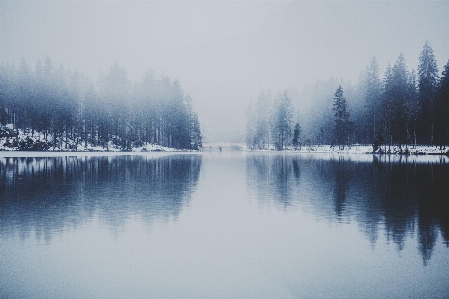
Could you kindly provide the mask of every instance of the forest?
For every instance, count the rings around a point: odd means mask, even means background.
[[[169,77],[162,75],[158,78],[150,70],[146,72],[140,82],[133,83],[127,78],[126,71],[116,61],[107,74],[101,73],[96,84],[82,73],[65,70],[63,66],[54,67],[51,58],[47,57],[43,63],[39,60],[33,69],[23,58],[18,68],[10,64],[2,64],[0,71],[0,136],[6,141],[4,146],[24,150],[77,150],[84,148],[100,147],[104,150],[121,150],[128,151],[134,148],[143,147],[148,143],[178,149],[198,149],[202,147],[202,136],[197,113],[193,110],[191,96],[185,95],[178,80],[171,81]],[[19,132],[25,137],[20,139]]]
[[[325,144],[342,148],[356,144],[373,145],[373,152],[382,151],[382,146],[400,146],[432,145],[444,148],[449,144],[449,60],[444,67],[440,77],[435,56],[430,44],[426,42],[420,54],[417,72],[408,70],[404,56],[401,53],[392,67],[389,63],[381,80],[377,60],[373,57],[356,84],[340,79],[331,78],[326,81],[317,81],[314,86],[306,86],[300,94],[296,90],[277,93],[273,98],[270,91],[261,91],[255,103],[250,103],[247,110],[246,144],[249,149],[263,149],[274,148],[280,150],[291,148],[296,149],[302,145],[320,145]]]

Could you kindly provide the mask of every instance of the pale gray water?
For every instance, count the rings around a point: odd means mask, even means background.
[[[98,156],[0,157],[0,298],[447,298],[449,293],[449,164],[446,158],[389,160],[385,157],[231,152],[220,153],[121,155]]]

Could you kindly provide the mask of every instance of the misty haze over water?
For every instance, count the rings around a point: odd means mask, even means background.
[[[288,89],[300,111],[305,104],[300,96],[306,84],[313,85],[317,79],[326,80],[330,77],[355,83],[374,55],[378,60],[381,75],[389,62],[393,64],[401,52],[405,56],[409,70],[417,69],[418,57],[424,43],[429,41],[434,51],[440,71],[449,57],[449,32],[446,18],[449,13],[449,5],[445,2],[313,2],[124,2],[27,2],[1,1],[0,6],[0,60],[18,66],[22,58],[32,65],[48,56],[56,66],[63,64],[66,69],[83,72],[96,82],[100,71],[106,73],[116,61],[125,69],[132,82],[140,81],[148,67],[158,76],[163,73],[180,81],[186,94],[190,94],[204,130],[205,141],[244,141],[245,111],[249,101],[254,101],[261,90],[271,90],[273,94]]]
[[[443,1],[98,1],[5,1],[0,1],[0,298],[324,298],[446,298],[449,293],[449,150],[449,2]]]

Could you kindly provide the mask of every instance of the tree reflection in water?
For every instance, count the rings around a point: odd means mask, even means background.
[[[66,228],[74,228],[93,219],[94,215],[99,215],[102,221],[114,229],[121,228],[129,217],[137,215],[149,224],[156,219],[166,220],[177,217],[190,198],[191,193],[196,187],[201,166],[201,155],[188,155],[166,156],[155,158],[145,156],[59,157],[25,158],[0,158],[0,236],[4,237],[18,233],[23,238],[28,238],[33,231],[39,239],[43,237],[49,243],[53,234]]]
[[[313,213],[339,222],[345,219],[350,222],[355,219],[372,244],[376,243],[379,231],[383,229],[387,238],[396,244],[398,251],[402,251],[407,235],[418,235],[418,247],[425,265],[430,258],[440,232],[445,244],[449,245],[449,166],[444,158],[437,162],[419,163],[402,159],[393,162],[384,157],[373,156],[372,162],[353,161],[347,157],[340,156],[325,159],[315,158],[306,155],[288,154],[255,154],[247,156],[247,180],[250,187],[256,194],[258,200],[265,203],[273,201],[285,209],[293,205],[312,206]]]

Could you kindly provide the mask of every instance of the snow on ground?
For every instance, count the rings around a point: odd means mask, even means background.
[[[47,146],[52,143],[52,136],[47,136],[48,143],[46,143],[44,134],[36,132],[34,134],[20,130],[14,131],[11,124],[0,127],[0,133],[5,137],[0,137],[0,156],[7,157],[11,156],[24,157],[54,156],[63,155],[86,155],[112,155],[121,154],[125,155],[134,154],[140,154],[154,152],[191,152],[184,150],[178,150],[161,146],[156,144],[147,144],[139,147],[133,148],[131,152],[127,151],[123,151],[113,146],[111,141],[107,148],[100,146],[93,146],[89,144],[85,148],[84,143],[75,145],[70,139],[67,143],[72,145],[70,149],[66,148],[66,144],[65,140],[56,140],[59,147]],[[315,154],[322,158],[328,157],[332,159],[336,157],[340,158],[345,157],[355,159],[355,155],[366,157],[361,160],[372,160],[373,154],[383,160],[387,158],[396,160],[395,156],[400,157],[399,160],[407,160],[411,157],[424,156],[428,158],[423,159],[415,158],[409,160],[423,160],[427,161],[432,160],[431,155],[437,159],[445,154],[445,158],[449,158],[449,148],[445,147],[417,145],[397,146],[381,146],[379,150],[374,153],[371,145],[357,145],[347,146],[341,149],[337,146],[323,145],[313,145],[303,146],[296,150],[291,148],[283,151],[285,153],[306,154],[311,157],[311,154]],[[222,142],[220,143],[203,143],[203,150],[208,152],[235,151],[244,151],[253,152],[243,143],[236,143]],[[19,151],[20,144],[33,147],[34,151],[28,151],[29,154],[23,154],[27,151]],[[257,150],[254,152],[277,152],[272,148],[269,150]]]
[[[449,155],[449,148],[436,146],[417,145],[397,146],[390,146],[381,146],[374,154],[389,154],[398,155],[402,154],[411,155]],[[371,145],[357,145],[347,146],[341,149],[337,146],[323,145],[319,145],[303,146],[297,150],[291,149],[284,150],[287,152],[308,153],[327,153],[350,154],[373,154],[373,148]],[[245,147],[245,150],[250,150]],[[275,149],[270,149],[271,151]]]
[[[217,143],[203,143],[203,151],[207,152],[224,154],[233,151],[238,151],[245,152],[249,155],[254,154],[260,154],[260,153],[277,155],[279,154],[299,156],[304,159],[347,160],[361,162],[372,162],[375,160],[381,162],[431,163],[449,163],[449,155],[447,155],[447,148],[440,150],[440,148],[435,146],[407,146],[408,154],[404,154],[405,148],[404,146],[401,147],[402,155],[399,147],[390,146],[390,154],[378,153],[372,153],[373,149],[371,145],[354,145],[350,147],[346,147],[341,150],[337,147],[332,147],[329,145],[319,145],[303,146],[297,150],[289,149],[282,151],[277,151],[272,148],[268,150],[249,150],[244,143],[235,143],[219,142]],[[385,151],[384,146],[381,150]],[[388,145],[386,149],[388,152]]]
[[[6,151],[10,152],[15,151],[53,152],[124,152],[110,141],[107,147],[99,146],[94,146],[90,144],[85,145],[83,142],[76,144],[73,140],[61,138],[53,142],[53,136],[49,135],[45,136],[42,132],[33,132],[20,130],[13,130],[13,124],[8,124],[4,126],[0,126],[0,151]],[[169,152],[180,151],[173,148],[163,147],[159,145],[148,143],[142,146],[133,148],[131,152]]]

